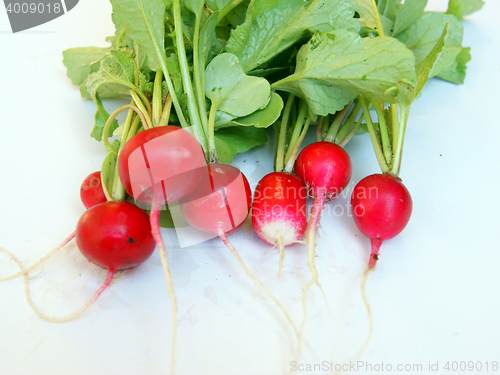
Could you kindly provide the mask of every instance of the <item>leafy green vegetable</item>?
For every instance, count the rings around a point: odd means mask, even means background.
[[[148,66],[154,71],[161,70],[162,66],[161,58],[166,58],[164,46],[164,16],[166,5],[166,1],[162,0],[110,0],[113,7],[113,11],[112,18],[115,25],[122,25],[125,29],[126,34],[138,45],[146,51],[148,59]]]
[[[233,158],[233,154],[228,144],[216,136],[215,136],[214,140],[219,159],[221,163],[230,164],[232,163]]]
[[[406,0],[402,7],[401,6],[395,18],[393,33],[394,36],[405,30],[413,24],[423,15],[427,0]]]
[[[283,101],[279,95],[273,92],[269,103],[265,108],[258,110],[248,116],[235,118],[230,123],[234,126],[235,125],[248,126],[253,126],[257,128],[265,128],[273,124],[279,117],[283,108]]]
[[[463,84],[465,79],[467,66],[465,65],[471,60],[470,47],[462,48],[461,52],[457,56],[453,64],[447,69],[441,72],[437,76],[438,78],[457,84]]]
[[[456,16],[459,21],[461,21],[463,20],[463,16],[462,7],[460,1],[461,0],[450,0],[449,3],[448,8],[446,12],[446,14],[451,14]]]
[[[260,129],[253,127],[229,127],[215,131],[216,138],[227,144],[233,156],[245,152],[254,147],[266,143],[268,139],[265,129]]]
[[[389,37],[361,38],[358,34],[343,30],[339,30],[331,33],[318,33],[305,45],[301,48],[297,56],[296,73],[272,85],[278,89],[288,91],[303,98],[317,115],[325,115],[340,110],[357,96],[362,94],[369,99],[378,102],[396,102],[396,93],[394,89],[400,81],[405,81],[416,87],[415,60],[413,53],[397,40]]]
[[[112,50],[108,56],[101,60],[101,64],[99,70],[88,77],[86,84],[87,90],[93,98],[101,85],[110,83],[119,84],[127,87],[130,89],[135,89],[136,87],[134,83],[135,77],[135,64],[132,57],[128,56],[123,50]]]
[[[458,7],[456,3],[460,4],[459,5],[461,14],[465,16],[465,15],[469,15],[475,12],[480,10],[484,5],[484,1],[482,0],[450,0],[448,10],[450,10],[450,7],[456,9]]]
[[[433,70],[432,77],[447,69],[451,66],[462,49],[463,27],[461,23],[455,16],[432,12],[428,12],[412,25],[396,37],[414,52],[417,63],[421,62],[431,51],[441,36],[444,28],[450,22],[449,32],[444,49]]]
[[[229,53],[225,53],[214,58],[206,69],[205,78],[205,94],[212,102],[212,106],[219,110],[238,117],[249,115],[257,110],[266,106],[270,99],[270,86],[267,80],[263,78],[250,76],[246,75],[241,64],[235,55]]]
[[[342,0],[314,1],[293,0],[289,1],[271,0],[267,1],[261,0],[254,0],[249,7],[246,21],[232,32],[231,36],[226,45],[226,50],[238,56],[246,73],[249,72],[271,59],[304,37],[307,30],[311,33],[317,30],[329,31],[342,28],[346,28],[357,32],[358,27],[353,17],[354,11],[349,3]]]
[[[375,0],[351,0],[357,13],[359,14],[358,22],[359,22],[361,27],[369,30],[377,32],[379,25],[379,21],[383,29],[389,31],[392,27],[393,22],[388,18],[381,14],[377,11],[376,7],[373,6]],[[399,0],[398,4],[401,2]]]
[[[99,69],[100,61],[107,55],[108,55],[111,49],[108,47],[104,48],[98,47],[81,47],[77,48],[71,48],[63,51],[63,63],[67,69],[67,74],[74,85],[82,85],[90,74],[97,71]]]
[[[450,26],[449,22],[445,27],[441,36],[436,43],[434,47],[428,55],[423,60],[418,63],[416,67],[417,79],[417,89],[416,96],[421,91],[433,73],[435,66],[445,47],[445,42],[448,35],[448,31]]]

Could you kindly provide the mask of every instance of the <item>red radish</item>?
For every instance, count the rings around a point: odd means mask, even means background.
[[[150,219],[152,234],[158,247],[172,305],[172,335],[171,358],[171,373],[174,373],[175,361],[177,326],[177,303],[168,262],[167,253],[159,228],[159,214],[162,206],[167,203],[172,203],[192,192],[200,182],[206,169],[206,162],[203,150],[197,139],[186,130],[173,126],[160,126],[142,131],[131,138],[122,149],[118,158],[118,171],[120,179],[128,193],[138,202],[151,205]]]
[[[327,202],[339,194],[348,184],[350,180],[352,172],[351,162],[349,156],[345,150],[336,144],[329,142],[316,142],[304,148],[297,158],[295,165],[295,172],[299,178],[306,186],[309,196],[318,199],[324,197]]]
[[[215,235],[226,234],[233,232],[241,226],[249,214],[251,203],[251,190],[247,179],[238,169],[230,165],[224,164],[209,164],[207,168],[208,172],[205,177],[194,191],[180,202],[181,212],[189,224],[195,228],[203,232]]]
[[[324,296],[322,288],[318,281],[319,276],[315,264],[315,246],[316,232],[322,209],[325,203],[337,196],[348,184],[350,180],[352,172],[351,162],[349,156],[345,150],[336,144],[329,142],[316,142],[305,147],[299,155],[295,163],[295,171],[297,175],[307,188],[308,195],[314,198],[311,210],[311,213],[306,231],[306,240],[308,247],[308,266],[313,277],[306,283],[303,293],[303,303],[304,313],[300,330],[299,347],[297,355],[297,361],[300,357],[301,343],[306,320],[307,320],[307,294],[308,290],[313,284],[317,284]]]
[[[97,204],[103,203],[107,201],[107,199],[102,186],[101,179],[101,172],[97,171],[92,173],[86,177],[81,186],[80,191],[80,197],[82,202],[87,209]]]
[[[206,233],[217,235],[230,250],[246,273],[256,285],[260,287],[284,314],[298,337],[298,332],[288,313],[274,295],[252,274],[243,261],[237,251],[228,240],[226,235],[238,229],[244,222],[250,212],[251,202],[251,191],[246,177],[236,168],[230,165],[213,163],[208,165],[208,175],[192,193],[180,201],[180,209],[187,222],[196,229]]]
[[[83,255],[93,263],[109,270],[105,281],[86,304],[76,312],[64,317],[56,318],[45,315],[36,307],[31,298],[29,284],[28,271],[16,256],[6,250],[1,249],[13,258],[21,269],[21,273],[25,279],[27,299],[30,305],[41,318],[53,322],[65,322],[78,316],[94,303],[110,283],[116,271],[128,269],[138,266],[150,257],[155,247],[155,243],[151,234],[148,215],[136,206],[125,202],[106,202],[92,207],[83,214],[79,221],[75,232],[76,241]]]
[[[383,241],[390,239],[398,235],[406,226],[410,218],[412,210],[412,200],[409,192],[398,177],[388,174],[373,174],[363,179],[357,184],[352,193],[351,200],[354,221],[356,225],[363,234],[371,239],[372,248],[368,268],[374,268],[379,255],[379,249]]]
[[[140,202],[150,204],[156,199],[170,203],[174,202],[188,194],[197,186],[203,175],[196,169],[206,167],[206,162],[202,147],[193,135],[187,131],[175,126],[162,126],[143,131],[137,134],[128,141],[121,151],[118,160],[118,170],[120,178],[128,194]]]
[[[398,235],[406,226],[410,218],[412,210],[412,200],[409,192],[398,177],[392,174],[387,173],[383,174],[374,174],[364,178],[355,187],[351,196],[352,213],[356,225],[363,234],[371,239],[371,252],[368,266],[363,276],[361,284],[361,294],[367,312],[369,323],[368,333],[364,343],[357,356],[359,358],[369,345],[373,332],[373,318],[371,312],[371,308],[366,296],[366,283],[370,272],[374,269],[379,256],[379,250],[382,242]]]
[[[307,226],[306,209],[306,194],[305,187],[298,178],[289,173],[279,172],[273,172],[263,177],[258,184],[255,190],[252,208],[252,221],[253,227],[256,233],[262,240],[271,245],[277,246],[280,250],[280,265],[278,275],[279,278],[283,266],[284,252],[284,247],[297,242],[303,237]]]
[[[76,242],[83,255],[91,262],[112,272],[133,268],[141,264],[150,257],[155,248],[155,243],[151,233],[151,228],[148,215],[135,205],[125,202],[109,202],[97,205],[87,210],[79,220],[76,230]]]

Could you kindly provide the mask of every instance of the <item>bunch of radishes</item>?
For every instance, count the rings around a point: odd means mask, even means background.
[[[315,246],[317,230],[324,205],[339,195],[350,182],[353,167],[344,147],[354,135],[364,129],[370,135],[382,172],[362,179],[354,188],[351,198],[354,221],[359,230],[371,240],[371,253],[362,286],[364,299],[369,311],[364,290],[367,275],[375,266],[382,242],[398,235],[408,223],[412,210],[411,196],[399,177],[406,126],[411,105],[439,64],[455,21],[448,19],[427,55],[417,63],[413,52],[401,41],[417,21],[418,17],[396,36],[397,14],[390,30],[382,24],[391,18],[374,2],[358,1],[250,2],[232,1],[228,2],[137,0],[111,0],[116,31],[112,48],[95,50],[73,61],[72,50],[65,51],[65,63],[72,81],[81,86],[82,93],[93,98],[98,108],[92,136],[102,142],[108,153],[101,170],[88,176],[82,184],[80,195],[86,209],[73,234],[44,258],[28,269],[12,254],[22,271],[1,281],[24,275],[31,305],[42,318],[56,322],[72,319],[89,307],[109,284],[116,272],[136,267],[149,258],[157,245],[160,254],[172,305],[172,373],[175,365],[177,304],[165,246],[160,232],[160,213],[176,202],[184,219],[195,229],[221,239],[247,274],[279,308],[298,337],[298,358],[307,316],[308,289],[315,284],[322,290],[315,264]],[[93,263],[108,270],[107,278],[89,302],[74,314],[60,318],[48,317],[38,310],[30,299],[28,273],[74,238],[83,256]],[[303,289],[304,316],[298,329],[279,301],[249,270],[227,236],[243,225],[251,211],[253,229],[262,240],[280,249],[279,276],[283,267],[286,246],[296,243],[307,244],[307,263],[312,276]],[[234,155],[258,144],[264,128],[272,125],[276,135],[275,171],[263,177],[252,194],[247,178],[229,162]],[[100,94],[104,97],[130,96],[131,102],[108,114],[101,103]],[[308,130],[316,124],[317,141],[300,150]],[[273,11],[280,15],[280,21],[265,30],[259,30]],[[128,116],[120,126],[114,118],[125,110]],[[306,210],[307,197],[313,198],[309,220]],[[372,107],[379,121],[372,120]]]

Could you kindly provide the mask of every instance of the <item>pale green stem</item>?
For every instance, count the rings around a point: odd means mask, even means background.
[[[324,119],[325,119],[325,116],[320,116],[317,125],[316,132],[316,136],[317,142],[319,142],[323,140],[322,136]]]
[[[391,166],[392,158],[393,154],[392,153],[392,146],[388,131],[384,112],[378,103],[371,102],[377,114],[382,144],[383,153],[388,166]]]
[[[395,154],[394,164],[392,169],[391,174],[399,176],[401,165],[403,149],[405,133],[409,114],[410,109],[411,105],[405,105],[400,106],[401,110],[401,123],[398,138],[398,142]]]
[[[140,119],[143,120],[143,125],[145,129],[153,128],[152,127],[152,122],[147,110],[142,102],[135,92],[133,90],[129,90],[130,95],[131,95],[134,100],[137,107],[142,113],[143,117],[143,118]]]
[[[170,93],[168,93],[166,99],[163,111],[161,116],[160,121],[158,126],[164,126],[168,125],[169,120],[171,111],[172,103]]]
[[[129,132],[127,136],[127,142],[136,134],[137,134],[139,126],[141,123],[141,118],[138,116],[136,116],[133,121]]]
[[[372,7],[374,11],[375,19],[376,22],[378,35],[382,37],[386,35],[385,34],[381,21],[381,19],[376,2],[374,1],[376,0],[371,0],[372,4]]]
[[[136,107],[132,105],[128,104],[130,105],[125,105],[115,110],[109,117],[105,124],[103,131],[102,140],[103,144],[108,151],[112,148],[108,140],[109,134],[109,130],[112,123],[118,114],[124,111],[129,109],[134,111],[138,114],[141,119],[141,121],[145,122],[145,119],[142,112]]]
[[[330,116],[328,115],[326,116],[324,116],[323,124],[322,128],[321,139],[324,140],[328,131],[328,126],[324,125],[329,123]]]
[[[202,82],[203,81],[201,75],[204,74],[204,68],[205,62],[201,65],[200,66],[199,51],[199,39],[201,18],[199,15],[196,17],[195,26],[193,40],[193,74],[195,85],[198,102],[199,113],[205,134],[209,133],[208,132],[208,125],[206,113],[205,92]]]
[[[206,136],[203,130],[200,120],[192,85],[185,49],[181,12],[180,5],[180,0],[173,0],[173,6],[176,40],[179,62],[184,89],[187,95],[188,103],[188,109],[192,124],[197,138],[200,142],[203,148],[206,149]]]
[[[365,100],[361,95],[358,99],[360,101],[363,109],[364,118],[365,118],[374,149],[378,162],[383,172],[388,172],[390,168],[388,166],[386,162],[377,136],[374,127],[369,110],[368,106]]]
[[[215,117],[217,110],[217,106],[212,103],[212,104],[209,115],[208,128],[208,133],[209,155],[209,163],[215,163],[219,161],[219,159],[217,151],[215,144]]]
[[[305,136],[308,130],[309,126],[311,122],[310,118],[307,118],[306,122],[303,128],[300,136],[298,140],[294,146],[290,156],[287,160],[287,163],[284,171],[290,173],[293,171],[294,163],[295,165],[295,160],[298,154],[300,147]]]
[[[277,149],[276,161],[275,166],[275,170],[279,172],[283,170],[284,167],[286,139],[287,128],[290,115],[291,108],[295,98],[294,94],[290,94],[288,97],[283,114],[280,128]]]
[[[392,132],[393,138],[392,136],[393,151],[397,146],[397,142],[399,135],[399,130],[400,125],[399,116],[399,110],[397,104],[391,104],[390,106],[392,118]]]
[[[340,145],[346,137],[349,134],[358,114],[361,109],[361,103],[358,101],[352,111],[348,118],[342,127],[336,135],[334,143]]]
[[[294,148],[300,136],[302,127],[305,120],[306,110],[307,112],[307,106],[305,102],[301,101],[299,109],[299,113],[297,117],[297,119],[287,151],[285,157],[285,162],[289,160],[293,151]]]
[[[153,126],[158,126],[161,118],[163,104],[162,101],[162,85],[163,73],[160,69],[160,71],[156,72],[154,83],[153,94],[153,109],[152,107]]]
[[[129,91],[132,91],[138,99],[143,105],[146,109],[145,113],[150,114],[148,113],[152,113],[152,109],[150,101],[147,98],[140,90],[138,91],[134,89],[133,90],[132,90]]]
[[[119,49],[120,47],[122,38],[125,32],[125,28],[123,26],[118,37],[115,44],[115,49]]]
[[[325,141],[330,142],[334,142],[334,141],[339,130],[347,114],[352,103],[352,102],[347,105],[339,112],[337,114],[325,137]]]
[[[364,118],[362,115],[356,124],[353,128],[343,139],[338,145],[343,148],[350,140],[355,134],[362,122]]]

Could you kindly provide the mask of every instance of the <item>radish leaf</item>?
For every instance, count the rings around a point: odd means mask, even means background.
[[[357,32],[358,27],[353,17],[354,11],[349,3],[341,0],[319,1],[315,7],[312,1],[305,2],[301,0],[282,1],[276,0],[267,1],[255,0],[249,7],[246,21],[232,32],[226,46],[226,50],[238,56],[244,68],[245,72],[249,72],[271,59],[304,37],[307,30],[311,33],[317,30],[329,31],[342,28],[347,28]]]
[[[410,85],[416,86],[415,59],[413,53],[400,42],[391,37],[361,38],[358,34],[343,30],[339,30],[331,33],[318,33],[305,45],[299,51],[297,56],[296,73],[274,84],[277,89],[288,91],[303,98],[316,115],[326,115],[325,111],[340,110],[357,96],[362,93],[366,98],[380,103],[387,102],[396,102],[397,85],[400,81],[404,81]]]
[[[208,66],[205,75],[205,95],[212,101],[212,105],[218,109],[231,115],[239,117],[248,115],[267,105],[270,98],[270,85],[266,79],[259,77],[247,76],[244,72],[243,67],[235,55],[229,53],[225,53],[214,58]]]
[[[461,23],[455,16],[433,12],[428,12],[407,29],[395,37],[405,44],[411,49],[415,55],[417,63],[421,62],[431,51],[441,36],[444,28],[448,22],[450,24],[449,30],[444,49],[433,70],[432,77],[447,69],[454,63],[456,57],[462,49],[463,27]]]
[[[79,48],[71,48],[63,51],[63,63],[67,69],[67,74],[74,85],[79,85],[83,84],[89,75],[99,69],[100,61],[110,52],[110,48],[92,47],[81,47]]]
[[[463,84],[465,79],[467,66],[465,65],[471,60],[470,47],[462,48],[461,52],[457,56],[453,64],[447,69],[438,74],[437,77],[444,80],[457,84]]]

